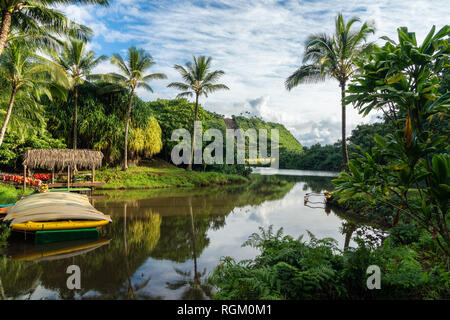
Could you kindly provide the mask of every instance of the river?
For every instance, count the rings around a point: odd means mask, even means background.
[[[258,252],[254,248],[241,246],[246,239],[260,227],[267,229],[271,225],[275,231],[283,227],[284,234],[308,239],[307,230],[318,238],[331,237],[336,239],[341,249],[348,234],[341,233],[345,220],[322,204],[324,198],[319,196],[309,198],[314,203],[304,204],[304,194],[312,192],[318,193],[332,188],[331,180],[335,173],[285,170],[277,171],[271,168],[255,169],[256,174],[251,184],[215,188],[114,191],[95,192],[91,199],[92,204],[99,210],[112,216],[113,223],[101,229],[101,240],[92,242],[81,241],[48,245],[10,244],[0,261],[0,276],[6,297],[10,299],[208,299],[214,290],[204,282],[223,256],[230,256],[237,260],[253,258]],[[68,276],[66,270],[69,265],[79,265],[81,274],[81,290],[68,290],[66,283]]]

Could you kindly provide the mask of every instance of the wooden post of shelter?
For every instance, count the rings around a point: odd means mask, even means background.
[[[24,173],[23,177],[24,175],[23,186],[23,190],[25,193],[26,189],[26,183],[27,171],[27,167],[28,166],[24,165]]]
[[[91,178],[92,186],[90,188],[90,194],[92,195],[94,190],[95,174],[95,167],[93,164],[91,174]]]
[[[55,168],[53,165],[52,169],[52,173],[51,182],[53,185],[55,181],[54,174],[55,176]]]
[[[70,165],[68,165],[67,170],[67,188],[69,192],[70,184]]]

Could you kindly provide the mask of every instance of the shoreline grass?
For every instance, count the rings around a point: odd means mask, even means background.
[[[96,180],[105,182],[105,184],[97,189],[149,189],[179,187],[203,187],[225,185],[246,183],[250,180],[242,176],[233,174],[226,174],[215,172],[208,172],[190,171],[178,168],[159,168],[143,166],[131,166],[127,171],[123,171],[120,167],[101,169],[96,175]]]
[[[17,189],[13,186],[9,185],[5,185],[0,183],[0,205],[12,203],[16,202],[19,199],[23,196],[23,190],[21,189]]]

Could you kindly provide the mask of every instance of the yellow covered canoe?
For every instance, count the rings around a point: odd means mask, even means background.
[[[11,227],[13,230],[30,231],[62,230],[77,229],[93,228],[106,225],[111,221],[107,220],[100,220],[72,221],[58,221],[38,222],[34,222],[30,221],[25,223],[20,223],[12,224]]]

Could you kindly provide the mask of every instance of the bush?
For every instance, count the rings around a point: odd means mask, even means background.
[[[445,298],[450,296],[449,273],[444,268],[426,271],[421,261],[420,251],[408,246],[394,246],[392,241],[388,238],[381,247],[366,244],[359,239],[357,248],[349,248],[344,251],[338,250],[336,241],[330,238],[318,239],[311,234],[308,242],[300,238],[296,240],[289,236],[283,236],[282,228],[275,234],[271,227],[266,231],[260,227],[261,234],[252,234],[243,246],[254,246],[262,252],[254,259],[238,262],[229,257],[222,258],[221,264],[217,266],[208,282],[218,287],[215,299],[257,300],[266,299],[366,299]],[[368,276],[366,272],[369,265],[378,265],[381,270],[381,290],[369,290],[366,283]]]

